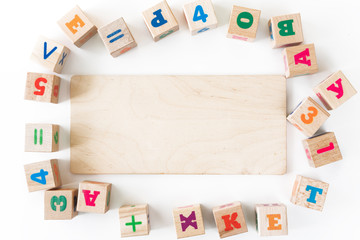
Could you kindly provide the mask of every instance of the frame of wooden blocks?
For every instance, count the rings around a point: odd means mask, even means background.
[[[287,207],[283,204],[258,204],[255,206],[256,214],[256,224],[258,232],[260,236],[273,236],[288,235],[287,211]]]
[[[179,30],[179,25],[170,8],[165,0],[156,5],[144,11],[143,15],[145,23],[152,36],[154,41],[156,42],[164,38],[175,31]]]
[[[25,165],[24,168],[29,192],[32,192],[42,190],[46,190],[62,186],[61,185],[61,179],[58,165],[58,161],[55,159],[44,161],[29,164]]]
[[[309,137],[313,136],[326,120],[329,118],[330,114],[311,98],[307,96],[307,98],[303,100],[287,118],[288,121],[301,131],[307,136]]]
[[[27,77],[25,93],[25,100],[30,100],[43,102],[54,103],[58,103],[60,84],[61,78],[55,75],[39,73],[28,72]]]
[[[105,46],[109,52],[113,57],[117,57],[122,54],[137,46],[137,44],[128,27],[123,18],[120,18],[104,26],[99,29],[99,34]]]
[[[357,93],[357,92],[342,72],[343,71],[338,71],[330,76],[325,80],[323,81],[313,89],[316,94],[327,109],[328,110],[332,110],[337,108],[348,100]]]
[[[143,204],[141,205],[124,205],[119,208],[119,217],[120,223],[121,237],[140,236],[144,235],[148,235],[150,231],[150,227],[149,210],[148,204]]]
[[[223,238],[239,234],[244,233],[248,231],[246,223],[244,213],[243,215],[242,207],[240,202],[234,202],[229,204],[224,205],[213,208],[213,213],[218,230],[220,238]]]
[[[329,184],[321,181],[301,176],[297,175],[293,188],[291,199],[291,201],[293,204],[316,210],[322,211],[325,201],[329,186]]]
[[[215,13],[213,5],[211,1],[212,0],[196,0],[196,1],[189,3],[185,4],[183,7],[185,18],[186,18],[191,35],[194,35],[216,28],[218,23]]]
[[[173,210],[173,215],[174,221],[177,237],[178,239],[183,238],[206,234],[205,233],[205,231],[204,224],[201,209],[201,205],[200,204],[197,204],[193,205],[175,208]]]
[[[78,189],[58,189],[45,191],[44,204],[44,220],[69,220],[76,216],[77,214],[76,208],[77,200]]]
[[[268,23],[270,32],[270,36],[272,43],[273,48],[277,48],[281,47],[294,45],[302,43],[304,40],[300,13],[292,14],[274,17],[271,18]]]
[[[56,73],[61,73],[62,70],[67,60],[68,56],[70,53],[70,49],[69,49],[65,46],[54,41],[41,36],[38,40],[32,53],[32,59],[33,59],[48,69]]]
[[[57,22],[60,27],[70,39],[77,47],[81,47],[85,43],[92,37],[97,33],[97,28],[89,19],[77,5]]]
[[[26,124],[25,129],[26,127],[25,134],[25,152],[55,152],[59,150],[59,125],[49,124]]]
[[[77,211],[82,212],[105,213],[109,210],[110,199],[111,189],[112,183],[107,183],[91,181],[84,181],[79,183],[78,202],[77,207]]]
[[[258,27],[260,18],[261,10],[251,9],[234,5],[231,12],[229,26],[227,36],[229,38],[237,39],[247,41],[253,41],[255,40]]]

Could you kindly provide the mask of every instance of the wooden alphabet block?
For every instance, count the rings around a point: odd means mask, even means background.
[[[80,8],[77,6],[74,8],[58,21],[58,24],[60,27],[70,39],[77,47],[80,47],[92,37],[97,33],[97,28],[89,19]]]
[[[29,192],[32,192],[42,190],[46,190],[62,186],[61,185],[61,180],[59,171],[58,162],[55,158],[51,160],[43,161],[29,164],[25,165],[24,168]]]
[[[79,184],[78,200],[77,211],[82,212],[105,213],[109,210],[111,187],[112,184],[108,183],[89,181],[84,181]]]
[[[239,202],[235,202],[233,203],[232,203],[217,207],[213,208],[213,213],[218,230],[220,238],[223,238],[239,234],[244,233],[248,231],[244,215],[242,209],[241,203]]]
[[[156,42],[174,32],[180,29],[177,21],[172,12],[166,1],[165,0],[143,12],[144,21],[154,40]]]
[[[188,206],[182,207],[180,207],[173,209],[173,214],[174,222],[176,230],[177,237],[178,239],[183,238],[206,234],[205,233],[205,230],[202,215],[201,209],[201,205],[200,204],[197,204]]]
[[[294,45],[302,43],[304,41],[302,28],[301,17],[299,13],[297,14],[291,14],[282,16],[272,17],[268,23],[270,32],[270,36],[272,43],[273,48],[277,48],[281,47]]]
[[[303,100],[287,118],[288,121],[301,131],[307,136],[310,137],[314,135],[321,126],[328,118],[331,115],[311,98],[307,96],[307,98]]]
[[[123,18],[121,18],[114,21],[109,24],[104,26],[99,29],[99,34],[109,52],[113,57],[117,57],[122,54],[137,46],[137,44]]]
[[[237,39],[247,41],[253,41],[255,40],[258,27],[260,18],[261,10],[251,9],[234,5],[231,12],[229,26],[227,36],[229,38]]]
[[[330,76],[314,88],[314,91],[319,98],[327,109],[327,110],[331,110],[335,109],[344,103],[357,93],[357,92],[342,72],[343,71],[338,71]]]
[[[316,210],[322,211],[325,201],[329,186],[330,184],[309,178],[297,175],[293,188],[291,199],[291,201],[293,204]]]
[[[27,77],[25,93],[25,99],[28,100],[38,101],[52,103],[58,103],[58,99],[60,86],[60,81],[61,79],[57,76],[48,74],[38,73],[28,72]]]
[[[287,207],[283,204],[256,204],[256,222],[257,230],[260,236],[273,236],[288,235],[287,211]]]
[[[78,189],[57,189],[45,191],[44,204],[44,220],[69,220],[77,215],[76,207],[77,201]]]
[[[26,124],[25,137],[25,152],[55,152],[59,150],[59,125],[49,124]]]
[[[56,73],[61,73],[62,70],[70,53],[70,50],[65,46],[49,39],[42,37],[40,37],[37,42],[33,51],[32,55],[32,59],[33,59],[48,69]]]
[[[196,0],[196,1],[189,3],[185,4],[183,8],[185,17],[186,18],[191,35],[196,35],[196,34],[204,32],[217,27],[217,20],[213,6],[211,0]]]
[[[142,205],[124,205],[119,208],[119,217],[120,223],[121,237],[139,236],[148,235],[150,231],[149,208],[147,203]]]

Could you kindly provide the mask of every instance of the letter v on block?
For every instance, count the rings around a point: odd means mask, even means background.
[[[92,194],[90,194],[90,190],[82,190],[83,194],[84,194],[85,204],[88,206],[92,206],[96,207],[95,202],[97,198],[100,193],[100,191],[94,191],[94,193]]]
[[[195,211],[192,211],[190,215],[187,217],[186,217],[182,214],[180,214],[181,225],[183,233],[185,230],[186,232],[186,229],[190,226],[191,226],[195,229],[198,229],[198,227],[197,225]]]
[[[45,61],[49,56],[50,56],[57,50],[57,46],[56,46],[48,52],[47,51],[47,43],[45,40],[44,45],[44,53],[43,57]]]

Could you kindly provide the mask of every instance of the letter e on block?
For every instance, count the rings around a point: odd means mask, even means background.
[[[258,204],[255,206],[256,212],[256,219],[257,229],[260,236],[275,236],[286,235],[288,234],[287,213],[287,209],[285,205],[277,203],[275,204]]]

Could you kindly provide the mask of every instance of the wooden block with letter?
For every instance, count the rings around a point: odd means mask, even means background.
[[[55,152],[59,150],[59,125],[49,124],[26,124],[25,129],[26,127],[25,134],[25,152]]]
[[[216,28],[218,23],[213,6],[211,0],[196,0],[192,2],[185,4],[183,8],[185,17],[187,21],[189,29],[192,35],[194,35]]]
[[[234,5],[231,12],[229,26],[227,36],[229,38],[237,39],[247,41],[253,41],[255,40],[258,27],[260,18],[261,10],[251,9]]]
[[[196,204],[194,205],[186,206],[173,209],[173,215],[174,221],[177,237],[178,239],[183,238],[206,234],[205,233],[205,230],[202,215],[201,209],[201,205],[200,204]]]
[[[69,220],[76,216],[77,214],[76,208],[77,200],[78,189],[67,189],[58,189],[45,191],[44,204],[44,220]]]
[[[111,187],[112,184],[108,183],[89,181],[84,181],[79,183],[78,202],[77,207],[77,211],[82,212],[105,213],[109,210]]]
[[[256,212],[256,222],[257,230],[260,236],[273,236],[288,235],[287,211],[287,207],[283,204],[258,204],[255,206]]]
[[[61,80],[58,76],[49,74],[38,73],[28,72],[27,77],[25,93],[25,100],[31,100],[52,103],[58,103],[58,99],[60,86],[60,80]]]
[[[150,229],[149,209],[148,204],[143,204],[141,205],[124,205],[119,208],[119,217],[120,223],[121,237],[140,236],[149,235]]]

